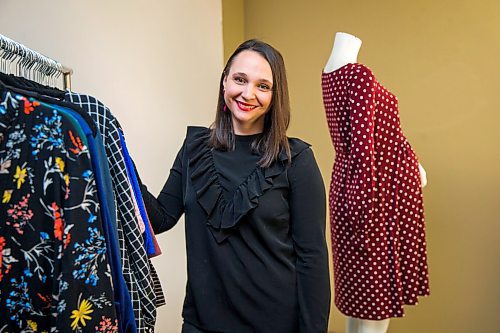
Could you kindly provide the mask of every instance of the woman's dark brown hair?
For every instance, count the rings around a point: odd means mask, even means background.
[[[224,112],[225,101],[224,100],[224,88],[223,83],[225,78],[228,74],[233,61],[236,56],[243,51],[253,51],[258,53],[267,60],[270,65],[273,77],[272,94],[271,102],[268,110],[265,115],[264,128],[261,136],[252,143],[252,150],[259,152],[262,156],[258,164],[262,167],[269,167],[274,161],[278,160],[280,153],[285,153],[288,157],[289,164],[291,160],[290,147],[286,135],[286,131],[289,125],[290,119],[290,106],[287,81],[283,58],[279,52],[267,43],[254,39],[244,42],[237,48],[228,60],[221,76],[215,122],[211,126],[212,131],[209,140],[210,146],[216,149],[225,151],[234,150],[235,144],[235,136],[230,112]]]

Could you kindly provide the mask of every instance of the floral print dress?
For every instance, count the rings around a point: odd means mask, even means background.
[[[95,181],[85,137],[80,130],[59,112],[33,99],[5,89],[0,94],[0,312],[0,333],[13,332],[118,332],[118,324],[113,299],[113,291]]]

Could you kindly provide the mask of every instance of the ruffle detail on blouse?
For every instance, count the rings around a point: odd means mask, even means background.
[[[220,243],[229,237],[246,215],[258,205],[260,197],[273,186],[273,180],[287,169],[287,154],[280,154],[280,159],[268,168],[256,167],[246,179],[237,187],[232,196],[231,200],[227,200],[224,196],[224,190],[219,181],[211,149],[207,142],[210,132],[209,128],[199,127],[188,127],[186,146],[186,151],[188,155],[188,173],[199,204],[205,212],[207,217],[207,224],[217,242]],[[292,158],[310,146],[306,143],[297,139],[290,139]]]

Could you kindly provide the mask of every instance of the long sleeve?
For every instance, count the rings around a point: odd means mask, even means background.
[[[326,211],[326,202],[324,184],[318,167],[311,149],[306,149],[295,158],[289,171],[290,191],[290,208],[292,235],[295,252],[297,257],[296,264],[299,311],[299,333],[311,332],[323,333],[327,331],[330,303],[329,268],[327,247],[325,237]]]
[[[162,190],[157,198],[156,198],[150,193],[145,185],[140,186],[147,212],[155,234],[159,234],[172,228],[178,221],[184,211],[182,176],[182,158],[184,151],[184,145],[179,152],[170,171],[169,176]]]
[[[349,218],[351,222],[355,227],[355,233],[352,235],[354,243],[361,248],[368,248],[370,240],[369,235],[370,225],[372,222],[374,189],[375,185],[374,172],[375,164],[374,153],[375,155],[374,138],[375,82],[373,75],[369,69],[363,67],[357,70],[348,90],[350,111],[349,120],[351,128],[350,137],[351,146],[350,147],[348,171],[351,175],[347,190],[347,198],[349,213]]]

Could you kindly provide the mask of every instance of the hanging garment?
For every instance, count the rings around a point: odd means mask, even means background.
[[[121,252],[123,272],[132,301],[138,332],[154,332],[154,326],[156,319],[156,307],[157,307],[155,290],[162,290],[154,287],[159,281],[154,282],[151,272],[151,263],[147,256],[143,237],[140,231],[133,202],[130,195],[132,193],[126,171],[126,166],[123,155],[118,132],[121,127],[117,120],[106,106],[93,97],[73,92],[67,91],[64,99],[85,109],[95,122],[102,136],[108,159],[113,183],[113,187],[116,197],[117,209],[118,230]]]
[[[110,263],[114,289],[114,298],[120,332],[135,332],[134,316],[128,291],[124,282],[117,239],[116,206],[112,190],[111,179],[107,159],[97,127],[86,111],[73,104],[57,99],[64,96],[64,92],[54,89],[42,86],[26,79],[0,73],[1,82],[16,86],[12,88],[25,93],[39,100],[43,106],[56,109],[77,127],[84,130],[83,136],[88,140],[87,147],[90,152],[97,188],[98,199],[100,204],[107,250],[106,254]],[[28,88],[35,91],[27,91],[22,89]],[[40,96],[39,91],[45,94]]]
[[[63,98],[70,99],[65,92],[57,89],[41,85],[37,83],[23,78],[5,74],[0,72],[0,80],[23,89],[29,89],[31,94],[33,90],[35,95],[45,101],[49,101],[52,103],[73,109],[79,113],[89,124],[93,132],[93,136],[95,136],[97,129],[93,120],[84,109],[79,107],[84,103],[86,110],[95,110],[94,119],[100,119],[103,124],[98,130],[105,131],[107,127],[113,129],[115,123],[120,127],[117,120],[111,114],[109,110],[100,102],[92,97],[72,92],[68,92],[73,98],[78,100],[78,103],[65,102]],[[135,210],[140,213],[135,215],[144,221],[147,226],[147,231],[144,225],[139,228],[149,234],[145,236],[151,239],[155,249],[154,253],[149,257],[161,254],[161,251],[144,208],[138,208],[145,205],[138,202]],[[130,162],[133,167],[131,173],[135,172],[134,179],[136,178],[141,186],[139,175],[126,149],[125,140],[119,142],[124,145],[122,152],[128,172]],[[155,292],[157,297],[163,297],[163,292],[159,293]],[[154,286],[160,291],[162,287],[158,284]],[[132,191],[133,182],[129,179],[130,186]],[[138,200],[138,196],[134,194],[134,196],[137,200],[142,202],[144,200]],[[152,281],[156,284],[157,280],[154,276]],[[111,130],[113,139],[115,138],[114,131]],[[99,117],[100,113],[107,116]],[[113,118],[108,124],[108,118]],[[119,134],[123,135],[120,129]],[[133,193],[137,193],[134,188]],[[114,145],[109,146],[114,148]],[[127,155],[129,160],[127,162]]]
[[[0,99],[0,191],[2,198],[0,213],[0,274],[0,331],[24,332],[47,331],[72,332],[119,332],[113,299],[113,286],[111,280],[103,228],[94,175],[85,135],[73,122],[56,110],[47,107],[35,99],[26,97],[3,88]]]
[[[151,270],[152,278],[154,282],[155,293],[156,297],[156,303],[157,307],[161,306],[166,305],[166,300],[162,288],[161,284],[160,279],[155,269],[154,265],[151,265]],[[145,210],[146,206],[143,196],[142,198],[142,191],[143,185],[136,167],[134,162],[131,158],[131,161],[135,174],[137,177],[138,184],[141,191],[141,199]],[[153,239],[153,243],[155,247],[155,254],[161,254],[161,250],[155,236]],[[148,217],[148,221],[147,226],[149,229],[151,234],[154,235],[154,231],[152,227],[152,223],[148,223],[151,221],[146,209],[146,214]]]
[[[137,208],[139,211],[140,216],[143,221],[147,221],[148,217],[144,205],[140,188],[138,182],[134,165],[131,158],[122,132],[118,131],[123,152],[122,151],[126,165],[128,178],[130,179],[130,183],[133,190],[133,195],[135,199],[135,203],[138,207]],[[149,257],[156,256],[162,253],[156,253],[156,249],[152,235],[151,229],[145,227],[144,235],[146,250]]]
[[[116,209],[114,200],[110,175],[107,159],[99,132],[95,132],[95,139],[89,126],[81,116],[76,111],[55,105],[40,104],[54,108],[69,118],[73,118],[77,126],[81,127],[87,139],[87,146],[89,150],[97,187],[98,198],[101,205],[101,213],[103,220],[103,226],[107,250],[107,256],[110,263],[114,292],[114,300],[119,326],[119,331],[125,333],[133,333],[137,332],[133,310],[129,292],[126,286],[121,267],[115,211]]]
[[[123,176],[126,172],[125,164],[121,162],[121,152],[112,150],[120,148],[117,131],[120,125],[105,106],[94,98],[85,95],[81,95],[71,92],[66,92],[44,86],[26,79],[0,73],[0,79],[10,84],[26,89],[33,90],[40,94],[63,100],[57,100],[58,105],[69,107],[78,111],[81,106],[86,111],[78,113],[89,123],[94,135],[97,130],[96,123],[103,138],[112,174],[118,175],[117,179],[113,176],[113,192],[121,190],[120,194],[113,197],[117,209],[115,219],[117,223],[116,229],[119,240],[124,277],[133,302],[134,312],[140,332],[148,332],[154,329],[156,311],[150,306],[153,301],[157,307],[165,304],[163,293],[159,279],[149,259],[142,259],[144,249],[138,248],[141,244],[142,235],[137,235],[137,228],[134,228],[134,221],[130,214],[131,207],[125,194],[128,182]],[[152,281],[154,288],[154,294],[158,300],[152,300],[147,298],[149,286],[146,281]],[[150,277],[142,264],[146,260],[151,267]],[[129,249],[134,255],[134,271],[128,254]],[[138,285],[136,276],[146,276],[142,285]],[[38,96],[46,101],[53,100],[42,96]],[[128,223],[123,227],[123,219]],[[148,220],[149,229],[151,226]]]
[[[417,158],[401,129],[398,111],[397,98],[379,83],[369,68],[360,64],[348,64],[337,70],[322,75],[323,98],[330,132],[336,153],[330,188],[330,210],[336,305],[343,314],[356,318],[376,320],[404,316],[403,305],[417,304],[417,297],[429,294],[426,246],[422,193]]]

